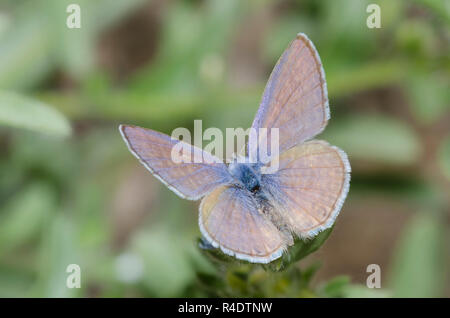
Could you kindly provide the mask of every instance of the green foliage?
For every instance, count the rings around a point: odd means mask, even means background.
[[[363,160],[379,162],[384,164],[399,165],[407,165],[417,162],[421,154],[421,145],[413,129],[400,120],[384,116],[375,115],[350,115],[346,118],[335,124],[332,123],[328,129],[320,137],[344,149],[349,155],[352,158]]]
[[[450,179],[450,136],[447,136],[442,142],[439,153],[439,161],[441,169],[443,173],[447,178],[449,181]]]
[[[71,131],[70,125],[66,118],[57,111],[42,103],[36,100],[28,98],[9,92],[0,92],[0,124],[21,128],[25,128],[39,132],[63,136],[69,135]]]
[[[450,100],[450,92],[448,88],[450,84],[450,79],[442,74],[440,77],[438,74],[431,76],[425,74],[421,75],[418,75],[409,79],[406,86],[409,95],[411,100],[411,107],[414,115],[416,116],[417,120],[426,124],[431,124],[437,121],[448,113],[450,109],[450,103],[447,102]]]
[[[283,254],[281,258],[269,264],[268,268],[274,271],[280,271],[286,269],[290,264],[295,263],[299,261],[320,248],[320,246],[324,243],[331,233],[333,228],[328,228],[330,229],[325,230],[320,233],[315,237],[311,239],[306,240],[298,239],[294,242],[294,246],[290,247],[287,252]]]
[[[0,4],[0,268],[0,296],[63,297],[205,297],[209,296],[250,297],[415,297],[448,296],[449,265],[448,183],[450,179],[449,90],[450,68],[448,34],[449,12],[443,1],[425,0],[407,1],[334,1],[208,1],[80,0],[83,28],[72,31],[65,26],[67,0],[8,1]],[[198,205],[181,200],[154,180],[128,152],[117,130],[118,123],[132,123],[169,133],[178,126],[191,127],[194,119],[203,119],[204,127],[248,127],[256,111],[265,82],[276,60],[298,32],[307,33],[318,49],[326,72],[332,117],[326,130],[319,137],[347,151],[353,169],[350,193],[335,226],[306,241],[298,239],[281,258],[270,264],[258,265],[237,261],[214,249],[199,248],[197,217]],[[382,290],[367,288],[364,283],[366,261],[382,263]],[[82,267],[82,289],[66,289],[66,265],[74,263]],[[367,4],[375,2],[382,8],[382,29],[366,28]],[[333,244],[346,235],[366,243],[364,249]],[[326,263],[321,267],[317,259],[338,266],[338,273]],[[379,213],[380,218],[368,218],[366,212]],[[384,243],[382,252],[374,250],[379,241]],[[388,210],[389,222],[382,220]]]
[[[444,285],[442,279],[444,273],[443,260],[445,253],[444,236],[444,230],[441,224],[440,216],[432,211],[415,216],[409,225],[405,230],[399,244],[398,251],[395,256],[391,275],[392,277],[391,283],[394,297],[435,297],[440,296]]]
[[[132,10],[137,8],[144,0],[131,0],[127,1],[115,0],[105,0],[97,1],[81,0],[77,2],[83,9],[82,20],[82,28],[74,32],[65,27],[67,5],[74,2],[67,0],[38,0],[31,2],[24,2],[16,5],[10,4],[10,12],[14,13],[14,19],[10,19],[5,22],[5,27],[0,34],[0,87],[4,89],[21,89],[33,87],[42,82],[56,67],[60,67],[74,77],[79,78],[86,75],[93,65],[95,58],[95,40],[104,29],[117,21]],[[40,10],[36,10],[39,6]]]
[[[30,184],[19,193],[8,201],[3,210],[0,229],[0,255],[4,255],[18,247],[31,242],[38,237],[49,218],[56,205],[55,193],[45,184]]]
[[[151,295],[162,297],[167,297],[180,296],[180,292],[186,289],[195,278],[197,272],[212,273],[213,269],[210,264],[206,263],[200,258],[191,241],[188,241],[166,229],[157,229],[153,228],[151,232],[145,233],[141,233],[135,237],[135,242],[133,242],[133,249],[142,259],[145,268],[142,283]]]

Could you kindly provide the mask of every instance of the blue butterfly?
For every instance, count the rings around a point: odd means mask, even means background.
[[[179,141],[157,131],[128,125],[120,125],[120,131],[130,150],[152,174],[180,197],[191,200],[202,199],[199,211],[199,228],[207,242],[231,256],[254,263],[268,263],[280,257],[289,245],[293,245],[294,237],[309,238],[332,226],[343,204],[349,188],[350,166],[347,156],[343,151],[323,141],[311,139],[324,130],[330,117],[325,76],[319,56],[312,42],[303,34],[298,34],[280,58],[271,75],[264,92],[261,104],[252,125],[253,129],[279,129],[279,155],[264,161],[258,154],[259,145],[270,144],[271,140],[267,134],[250,134],[246,152],[250,158],[258,158],[256,163],[236,161],[227,165],[213,155],[193,146],[193,160],[189,162],[173,162],[170,152]],[[278,169],[272,173],[263,173],[264,168],[272,163],[276,161]]]

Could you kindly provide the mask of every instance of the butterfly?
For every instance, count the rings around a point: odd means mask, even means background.
[[[306,35],[299,33],[279,59],[271,74],[263,94],[261,103],[251,128],[279,129],[279,154],[269,162],[258,159],[256,163],[225,163],[211,154],[193,146],[193,161],[178,163],[171,160],[171,150],[179,141],[159,132],[131,125],[121,125],[119,129],[129,149],[152,174],[180,197],[191,200],[202,199],[199,210],[198,224],[203,237],[210,245],[235,258],[254,263],[269,263],[280,257],[294,242],[294,238],[309,239],[333,225],[349,190],[351,168],[346,154],[340,149],[314,137],[323,131],[330,117],[325,74],[317,51]],[[247,153],[256,151],[263,142],[269,142],[264,134],[249,135]],[[272,173],[262,173],[262,169],[276,159],[278,169]],[[250,153],[255,158],[259,158],[257,153]]]

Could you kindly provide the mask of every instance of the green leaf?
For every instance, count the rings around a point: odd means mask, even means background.
[[[9,251],[14,248],[33,239],[48,220],[49,214],[55,209],[56,203],[55,193],[45,183],[38,183],[29,185],[9,201],[2,211],[0,221],[0,254]]]
[[[345,293],[345,290],[348,286],[350,282],[350,278],[347,276],[337,276],[328,282],[321,288],[320,293],[324,295],[326,297],[343,297]]]
[[[385,116],[377,115],[355,115],[333,122],[320,137],[345,150],[349,156],[350,160],[355,159],[385,164],[398,165],[406,165],[415,163],[419,158],[422,149],[418,138],[413,130],[406,124],[396,119]]]
[[[418,61],[433,57],[437,52],[437,47],[436,43],[438,40],[435,31],[431,25],[419,19],[403,20],[396,28],[394,38],[399,50]],[[417,65],[413,66],[417,68]]]
[[[67,288],[66,281],[69,274],[66,271],[68,265],[73,264],[78,264],[81,268],[81,277],[83,277],[83,268],[82,260],[79,255],[77,245],[75,244],[76,226],[68,216],[67,214],[61,213],[53,218],[48,226],[45,236],[41,246],[41,250],[39,255],[40,261],[40,265],[38,277],[35,287],[32,291],[32,296],[49,297],[74,297],[82,291],[76,288]],[[81,279],[81,287],[86,286]]]
[[[0,92],[0,125],[2,124],[14,127],[23,128],[46,134],[62,136],[68,136],[71,132],[71,126],[64,116],[57,111],[41,102],[12,92]]]
[[[303,283],[307,286],[308,286],[316,272],[321,268],[322,264],[323,263],[317,262],[315,262],[301,272]]]
[[[390,285],[393,291],[393,296],[398,297],[437,297],[442,296],[443,280],[445,267],[444,262],[444,253],[445,249],[442,243],[444,238],[443,233],[442,220],[436,215],[427,210],[427,213],[422,213],[415,216],[404,232],[394,255],[394,260],[391,275]]]
[[[15,297],[19,298],[24,296],[27,292],[34,279],[33,273],[28,272],[21,267],[15,264],[11,266],[6,266],[2,264],[0,267],[0,297],[4,298],[9,297]]]
[[[38,16],[30,14],[22,19],[14,19],[14,21],[20,20],[20,23],[10,24],[0,39],[0,87],[3,89],[21,89],[30,87],[35,85],[49,74],[54,65],[50,52],[53,47],[53,40],[47,24],[46,19],[42,19]]]
[[[171,297],[181,295],[185,289],[195,278],[195,271],[192,263],[190,259],[192,255],[190,249],[194,248],[189,242],[177,239],[177,235],[162,227],[158,228],[153,227],[151,231],[141,232],[136,235],[132,243],[133,251],[141,258],[144,265],[144,275],[140,278],[147,289],[154,295],[158,297]]]
[[[407,66],[403,60],[395,59],[390,59],[386,60],[369,62],[363,65],[359,65],[348,67],[339,66],[336,70],[331,69],[327,77],[327,85],[330,96],[335,97],[347,96],[359,92],[389,85],[400,82],[407,76]]]
[[[445,79],[444,77],[440,78],[429,74],[424,74],[412,77],[408,79],[406,87],[405,87],[409,97],[411,109],[416,119],[422,123],[431,124],[441,118],[450,111],[450,105],[448,101],[450,100],[450,91],[448,88],[450,84],[450,81]]]
[[[264,266],[264,267],[273,271],[281,271],[286,269],[289,265],[298,261],[304,258],[319,249],[330,235],[333,229],[333,227],[325,230],[320,233],[315,237],[311,239],[305,240],[300,239],[296,239],[295,243],[292,247],[288,248],[288,252],[284,253],[282,257],[269,264]]]

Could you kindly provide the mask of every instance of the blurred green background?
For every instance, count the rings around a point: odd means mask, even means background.
[[[450,296],[450,27],[450,1],[428,0],[405,1],[395,0],[254,1],[222,0],[175,1],[153,0],[0,0],[0,297],[161,297],[182,296],[353,297],[414,297]],[[327,76],[332,118],[321,137],[347,151],[353,170],[349,195],[329,239],[319,250],[279,273],[257,265],[218,262],[198,248],[197,203],[180,199],[149,174],[127,150],[117,128],[120,123],[141,125],[170,134],[175,127],[193,127],[193,119],[203,119],[203,127],[250,127],[271,68],[298,31],[306,33],[318,48]],[[66,265],[74,263],[81,266],[81,289],[66,289]],[[81,7],[81,29],[67,29],[67,4],[78,3]],[[367,265],[378,264],[381,268],[381,290],[366,288]],[[368,3],[381,5],[381,29],[369,29],[366,25]]]

